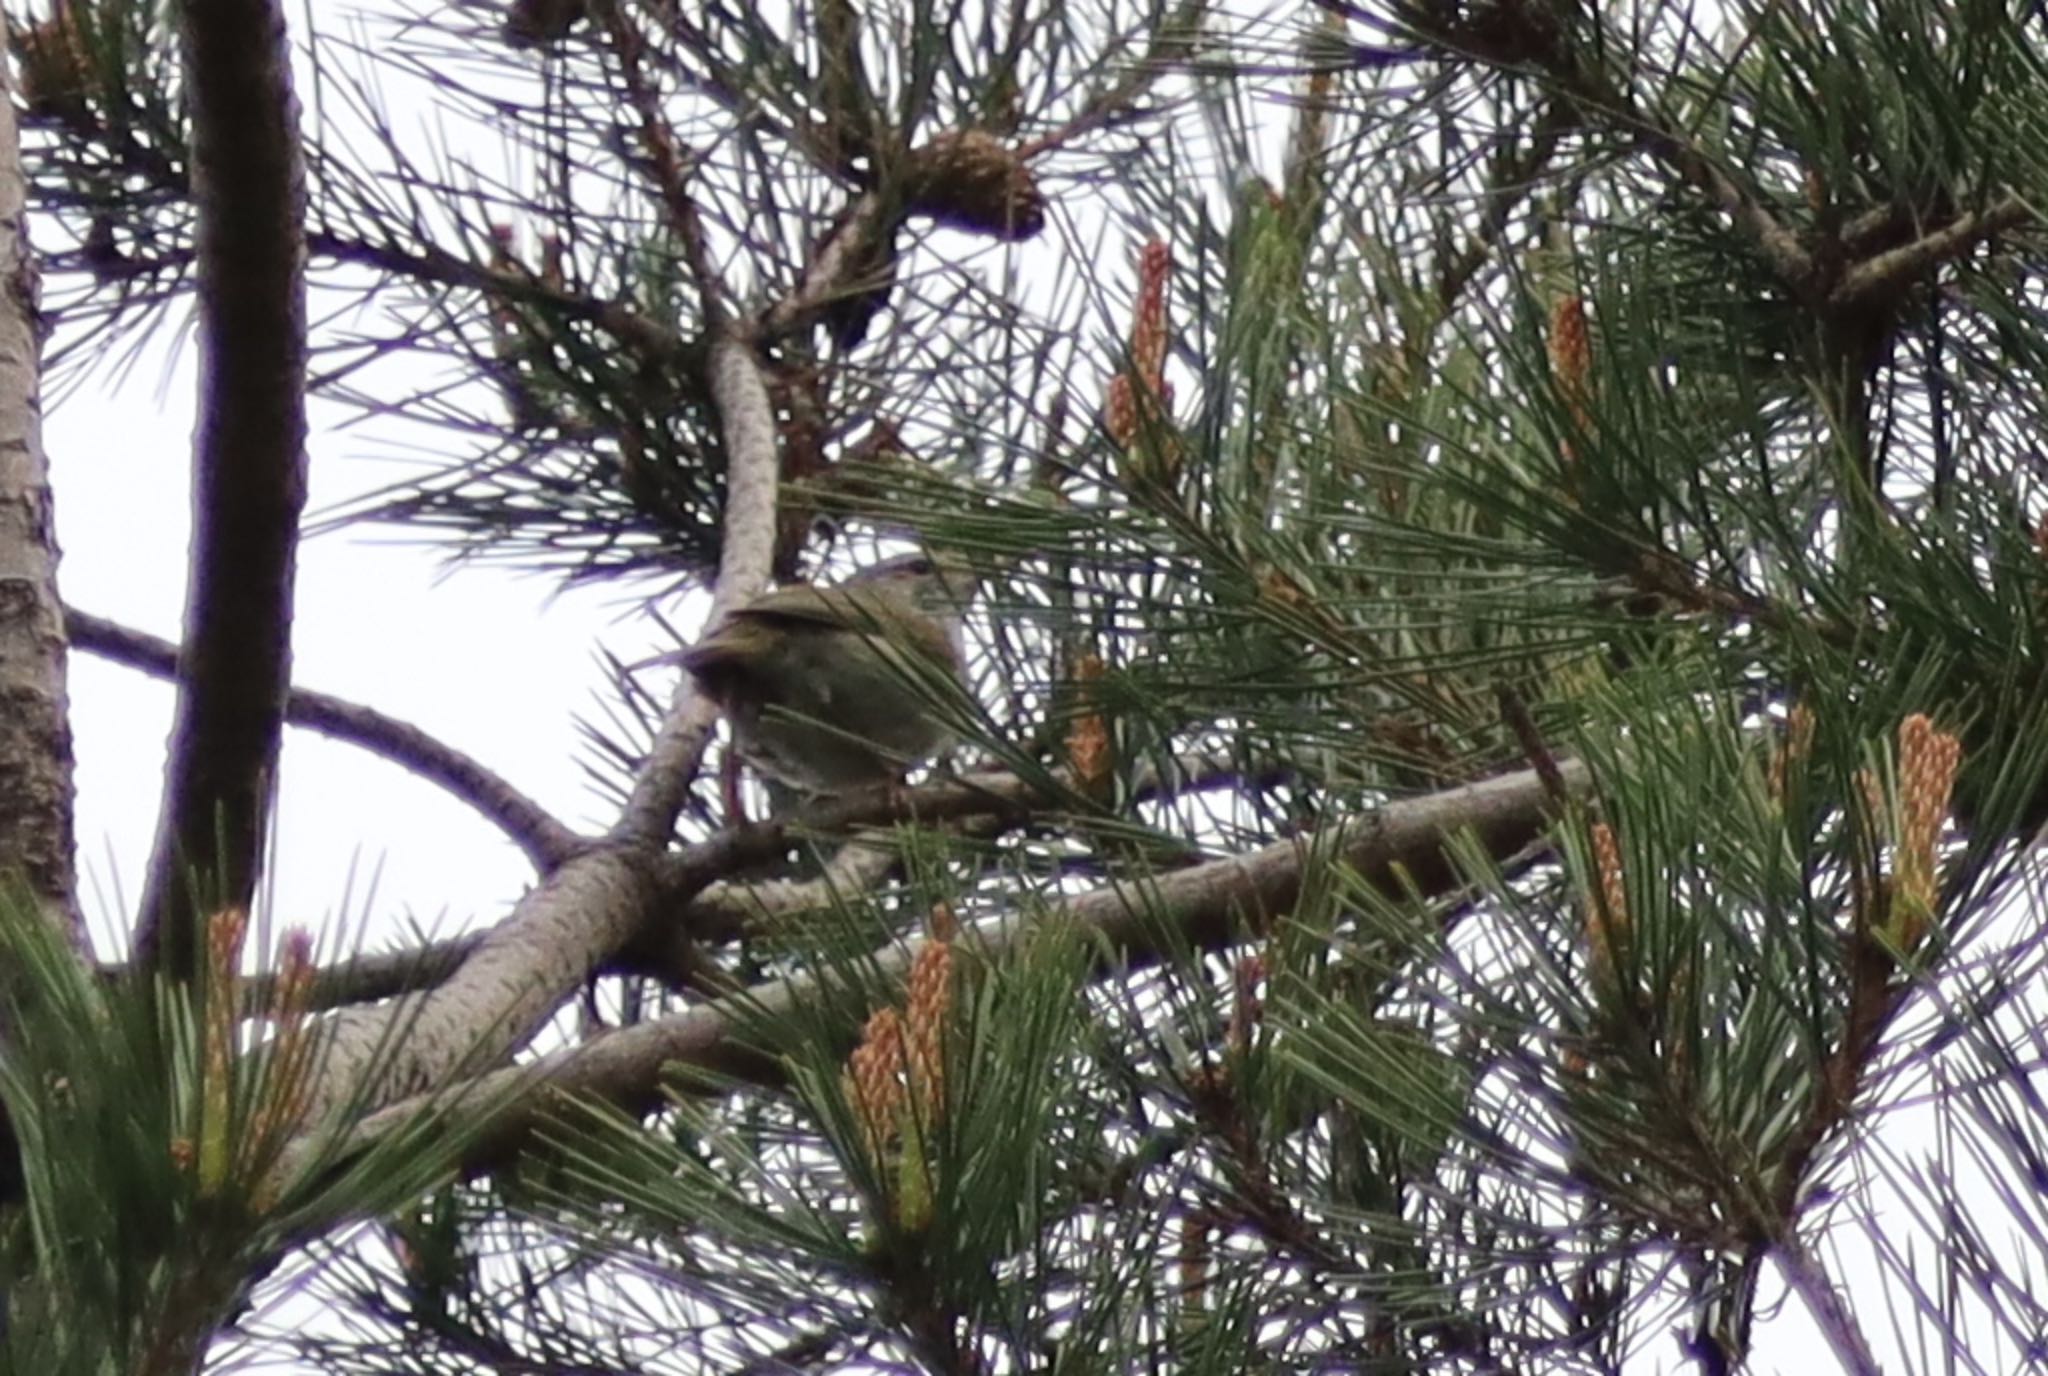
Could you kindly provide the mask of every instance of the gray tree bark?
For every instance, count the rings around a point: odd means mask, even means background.
[[[56,580],[58,557],[47,457],[43,446],[39,382],[40,359],[39,280],[27,236],[26,199],[11,71],[0,71],[0,883],[21,881],[49,920],[62,922],[82,945],[83,933],[74,895],[73,758],[66,687],[66,642]],[[0,50],[5,50],[5,18],[0,16]]]

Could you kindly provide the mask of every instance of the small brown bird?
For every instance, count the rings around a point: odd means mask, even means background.
[[[771,591],[740,610],[698,643],[655,661],[681,664],[725,713],[742,757],[764,777],[809,794],[834,794],[889,782],[945,749],[957,737],[933,691],[966,691],[960,606],[972,591],[972,577],[963,565],[919,554],[894,558],[861,570],[840,585],[800,585]]]

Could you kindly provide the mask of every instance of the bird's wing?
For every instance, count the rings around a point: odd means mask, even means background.
[[[766,620],[752,615],[744,609],[733,615],[716,630],[675,654],[672,660],[693,674],[702,677],[732,670],[744,670],[759,657],[761,640],[772,628]]]
[[[684,648],[668,657],[668,662],[679,665],[692,674],[702,677],[740,666],[744,660],[737,641],[721,635],[714,635]]]
[[[764,628],[800,625],[859,626],[865,622],[859,605],[842,597],[834,597],[830,589],[794,589],[806,596],[785,598],[772,594],[734,612],[728,624],[747,623]]]
[[[838,627],[844,619],[837,607],[814,596],[787,597],[772,593],[745,607],[735,610],[720,627],[677,654],[673,661],[699,676],[735,669],[747,669],[759,658],[765,641],[796,627]]]
[[[746,667],[758,658],[761,640],[787,630],[822,627],[857,634],[875,636],[947,664],[957,662],[957,652],[945,629],[934,619],[923,616],[901,616],[829,589],[804,588],[787,590],[790,595],[772,593],[732,613],[722,627],[679,654],[675,660],[696,675]]]

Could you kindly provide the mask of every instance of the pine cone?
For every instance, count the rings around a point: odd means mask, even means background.
[[[928,216],[942,224],[1011,241],[1027,240],[1043,231],[1045,203],[1030,169],[1015,153],[989,132],[969,129],[941,135],[911,155],[905,179],[905,207],[908,214]]]

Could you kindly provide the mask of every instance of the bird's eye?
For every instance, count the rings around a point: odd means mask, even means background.
[[[905,564],[905,569],[910,575],[921,577],[929,575],[935,570],[931,560],[926,557],[919,556],[911,559]]]

